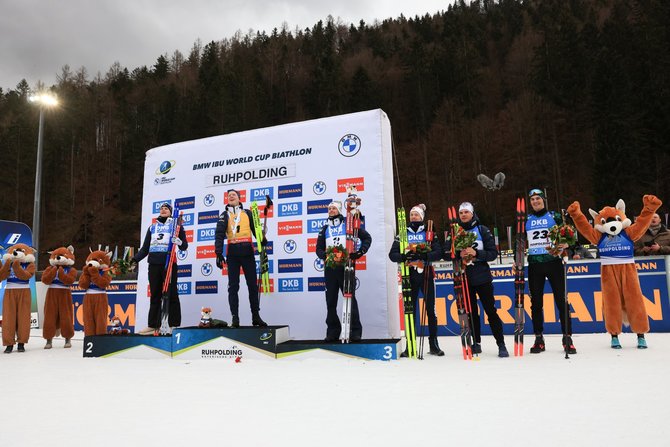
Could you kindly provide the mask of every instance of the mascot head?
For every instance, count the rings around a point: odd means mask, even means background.
[[[617,203],[615,207],[604,207],[599,213],[589,208],[589,212],[594,220],[594,228],[599,232],[613,236],[617,235],[631,225],[631,220],[625,216],[625,205],[624,201],[620,199]]]
[[[201,310],[201,315],[203,319],[210,319],[211,317],[212,309],[209,307],[202,307]]]
[[[8,262],[12,262],[17,260],[22,263],[31,263],[35,262],[35,250],[27,245],[22,243],[21,243],[8,247],[3,257],[3,261]]]
[[[86,260],[85,265],[89,267],[101,268],[103,269],[108,268],[111,264],[111,260],[112,252],[106,252],[101,250],[97,250],[90,253]]]
[[[74,249],[71,245],[67,247],[61,247],[55,250],[48,252],[50,255],[49,262],[51,266],[72,266],[75,261],[74,253]]]

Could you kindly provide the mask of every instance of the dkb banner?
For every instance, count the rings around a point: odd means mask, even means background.
[[[239,190],[245,208],[255,201],[263,208],[267,194],[275,204],[268,218],[268,245],[272,293],[261,296],[261,315],[270,325],[289,324],[292,337],[307,339],[324,338],[326,330],[324,264],[315,255],[317,234],[327,218],[327,205],[332,200],[344,201],[348,184],[357,187],[366,228],[374,238],[368,255],[357,261],[357,295],[363,327],[363,336],[367,338],[386,338],[399,335],[395,293],[392,286],[396,276],[396,265],[387,261],[387,253],[394,235],[395,219],[391,154],[391,132],[389,120],[382,110],[364,112],[184,142],[152,149],[146,153],[144,180],[142,225],[137,240],[141,241],[163,202],[168,202],[182,210],[189,249],[178,253],[178,282],[184,326],[197,325],[202,306],[212,307],[214,318],[230,321],[227,272],[216,269],[214,245],[216,223],[225,207],[228,189]],[[149,307],[147,269],[144,261],[139,270],[137,308],[137,320],[144,323]],[[240,287],[240,317],[243,326],[251,323],[246,284],[242,276]]]
[[[32,247],[32,231],[27,225],[17,222],[0,220],[0,259],[6,253],[6,249],[15,244],[22,243]],[[31,305],[31,327],[35,328],[39,327],[37,306],[37,296],[34,275],[30,280],[30,287],[32,300]],[[6,281],[0,282],[0,310],[2,306]],[[2,319],[1,312],[0,314],[0,322]]]
[[[603,319],[600,268],[600,261],[573,261],[568,264],[567,287],[574,333],[591,333],[606,332]],[[670,305],[668,294],[667,257],[635,258],[650,323],[651,332],[670,332]],[[454,294],[451,270],[438,269],[436,283],[436,308],[438,319],[438,335],[458,335],[460,331]],[[498,313],[504,324],[505,334],[513,334],[514,312],[514,277],[510,266],[492,266],[492,273],[494,277],[494,291]],[[547,280],[545,286],[544,303],[545,333],[562,333],[551,289]],[[525,309],[526,313],[525,333],[533,334],[530,312],[530,299],[526,281]],[[486,319],[482,329],[482,334],[490,334],[490,328]],[[480,304],[480,316],[485,314]],[[427,335],[427,325],[425,329]]]

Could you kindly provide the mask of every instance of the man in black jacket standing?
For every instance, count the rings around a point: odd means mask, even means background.
[[[332,268],[326,265],[324,271],[326,290],[327,318],[326,317],[327,331],[325,341],[333,342],[338,340],[342,331],[340,320],[337,313],[337,306],[339,291],[343,289],[344,283],[344,266]],[[328,205],[328,218],[326,223],[321,229],[317,238],[316,253],[319,259],[325,260],[327,255],[327,247],[346,246],[346,220],[342,213],[342,202],[334,201]],[[354,291],[351,300],[351,322],[349,338],[350,342],[357,342],[361,340],[362,334],[362,326],[360,320],[359,311]],[[355,241],[356,252],[350,254],[350,259],[355,260],[361,257],[368,251],[372,241],[370,234],[362,228],[358,232],[359,241]]]
[[[216,264],[221,270],[226,263],[228,267],[228,297],[232,318],[231,327],[239,327],[240,323],[239,316],[239,296],[240,268],[243,268],[248,290],[253,326],[268,326],[260,317],[259,291],[257,279],[256,266],[252,237],[256,237],[253,231],[253,219],[251,211],[243,208],[238,191],[232,189],[227,192],[228,203],[220,217],[215,230],[215,242]],[[224,239],[227,239],[227,253],[223,254]],[[261,243],[266,243],[265,237]]]
[[[168,254],[170,240],[176,223],[172,217],[172,206],[166,202],[159,207],[159,215],[154,223],[148,229],[142,246],[131,261],[138,263],[148,255],[148,277],[150,289],[150,307],[148,317],[148,328],[140,333],[155,332],[160,326],[160,319],[162,290],[166,275],[166,262]],[[169,292],[169,308],[168,323],[170,327],[177,327],[181,325],[181,311],[177,285],[177,268],[172,267]],[[172,237],[171,242],[177,246],[182,251],[188,249],[188,244],[183,226],[181,226],[178,236]]]
[[[493,236],[488,228],[479,224],[478,218],[475,214],[473,204],[464,201],[459,207],[459,222],[463,229],[476,235],[476,239],[472,246],[458,252],[456,256],[467,262],[466,272],[468,284],[468,293],[470,297],[472,313],[474,338],[473,353],[477,354],[481,353],[481,325],[477,301],[478,296],[487,315],[491,329],[499,349],[498,357],[509,357],[504,340],[502,322],[494,305],[493,280],[488,262],[495,260],[498,254]]]

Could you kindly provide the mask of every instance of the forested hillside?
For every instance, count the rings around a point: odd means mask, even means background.
[[[622,198],[629,204],[629,214],[638,213],[643,193],[653,193],[670,202],[670,1],[561,0],[531,1],[503,0],[461,2],[436,15],[346,25],[329,18],[307,29],[291,30],[280,26],[269,33],[239,34],[216,42],[194,44],[189,54],[163,54],[147,66],[131,69],[112,62],[108,72],[98,75],[64,66],[55,86],[46,86],[60,97],[61,107],[47,113],[44,145],[42,251],[71,242],[79,249],[98,244],[138,245],[144,154],[149,148],[181,141],[381,107],[391,120],[404,206],[424,202],[440,227],[445,207],[466,199],[474,202],[484,223],[493,223],[493,196],[476,181],[477,174],[506,173],[506,184],[496,195],[499,222],[512,224],[514,197],[534,186],[547,187],[551,208],[566,207],[573,199],[595,208]],[[32,86],[18,79],[16,88],[0,92],[0,153],[4,169],[0,179],[0,218],[32,223],[38,111],[27,99]]]

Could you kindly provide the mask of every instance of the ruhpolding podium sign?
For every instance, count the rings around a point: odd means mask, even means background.
[[[273,199],[274,207],[268,218],[268,245],[272,294],[261,295],[261,315],[270,324],[289,324],[292,338],[317,339],[325,336],[326,311],[322,261],[318,260],[315,253],[317,234],[327,218],[327,205],[332,200],[344,201],[348,184],[357,186],[366,228],[373,237],[372,245],[367,255],[357,261],[357,296],[365,338],[399,337],[396,273],[396,265],[387,261],[387,253],[394,237],[395,219],[391,149],[391,127],[387,116],[381,109],[225,135],[154,148],[147,152],[145,165],[141,241],[162,203],[169,202],[183,210],[189,249],[178,253],[178,283],[182,312],[182,326],[197,325],[202,306],[212,307],[215,318],[230,320],[227,292],[228,280],[226,271],[221,272],[215,265],[214,234],[219,215],[224,210],[227,190],[233,188],[239,191],[246,209],[254,201],[263,206],[267,194]],[[149,309],[147,267],[142,261],[138,278],[137,325],[143,328]],[[251,322],[246,285],[242,275],[240,287],[240,318],[243,325]]]

